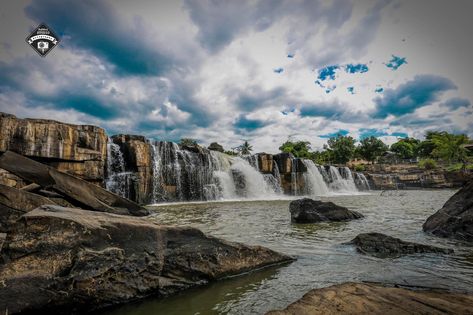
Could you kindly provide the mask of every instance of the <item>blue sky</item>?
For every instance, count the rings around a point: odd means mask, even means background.
[[[182,137],[194,138],[204,145],[217,141],[229,149],[248,139],[256,151],[276,152],[279,145],[288,139],[310,141],[314,148],[321,148],[329,136],[341,133],[360,139],[373,135],[391,144],[399,137],[412,136],[421,138],[427,130],[445,130],[473,135],[473,64],[470,59],[473,53],[470,31],[473,27],[473,2],[469,1],[310,0],[274,1],[265,0],[241,1],[186,0],[182,1],[42,1],[12,1],[0,7],[0,25],[4,31],[0,37],[0,110],[22,117],[48,118],[73,123],[95,124],[104,127],[109,134],[122,133],[141,134],[157,140],[176,140]],[[25,37],[41,22],[48,24],[61,38],[61,44],[43,59],[25,43]]]

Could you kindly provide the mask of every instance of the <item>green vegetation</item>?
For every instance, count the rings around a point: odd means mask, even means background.
[[[406,138],[400,139],[389,147],[381,140],[375,137],[368,137],[358,142],[353,138],[349,136],[338,135],[329,139],[323,149],[318,151],[311,151],[311,144],[307,141],[294,141],[288,140],[282,144],[279,148],[281,152],[291,153],[296,157],[310,159],[319,164],[345,164],[354,158],[361,158],[370,162],[376,162],[388,149],[394,153],[398,161],[406,160],[415,161],[420,159],[419,166],[426,169],[431,169],[436,168],[439,164],[443,165],[448,164],[448,169],[456,170],[469,169],[473,169],[473,152],[467,150],[464,145],[472,141],[464,134],[457,135],[446,132],[430,131],[427,132],[423,141],[413,138]],[[364,170],[364,165],[356,165],[355,170],[360,171]]]
[[[183,146],[196,146],[198,145],[196,140],[189,138],[184,138],[180,139],[180,140],[179,144]]]
[[[420,160],[418,164],[420,168],[426,169],[429,170],[437,168],[437,163],[434,159],[430,159],[430,158],[428,159],[424,159]]]
[[[388,149],[387,145],[381,140],[373,136],[372,136],[361,140],[361,141],[357,151],[358,151],[360,156],[366,160],[372,162],[373,162],[380,156]]]
[[[357,164],[359,165],[355,165],[354,170],[357,172],[363,172],[365,170],[365,166],[361,164]]]
[[[242,155],[249,155],[253,149],[251,145],[250,145],[248,141],[245,141],[244,143],[237,148],[238,152]]]

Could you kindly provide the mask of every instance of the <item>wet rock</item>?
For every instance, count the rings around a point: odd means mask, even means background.
[[[35,159],[86,180],[99,184],[103,183],[106,152],[107,137],[103,128],[89,125],[76,125],[63,123],[51,120],[39,119],[20,119],[11,114],[0,113],[0,152],[12,151]]]
[[[363,215],[355,211],[350,210],[345,207],[339,206],[331,202],[326,202],[305,198],[297,200],[291,202],[290,205],[291,221],[297,223],[313,223],[327,221],[347,221],[355,219],[363,218]]]
[[[266,174],[272,174],[273,172],[273,157],[271,154],[263,153],[259,153],[257,154],[258,164],[258,168],[261,173]]]
[[[224,150],[223,146],[219,144],[216,142],[212,142],[208,147],[209,150],[221,152],[222,152],[223,154]]]
[[[141,216],[148,215],[148,210],[131,201],[110,192],[96,185],[90,183],[79,178],[59,171],[53,168],[20,155],[10,151],[8,151],[0,157],[0,167],[16,175],[29,182],[35,183],[44,188],[50,189],[66,196],[68,201],[79,207],[92,210],[121,214]]]
[[[423,230],[440,237],[453,238],[464,241],[473,242],[473,179],[465,185],[445,203],[443,207],[427,219],[423,226]]]
[[[276,162],[278,166],[280,174],[290,174],[292,171],[292,162],[294,158],[294,156],[290,153],[278,153],[280,154],[273,155],[273,158]]]
[[[316,315],[345,314],[359,315],[366,314],[390,314],[394,315],[423,314],[472,314],[473,294],[452,293],[438,290],[430,290],[416,291],[403,288],[381,286],[380,284],[356,283],[344,283],[341,284],[319,289],[312,290],[307,293],[299,300],[291,304],[284,310],[269,312],[265,315]]]
[[[40,206],[49,204],[53,205],[56,203],[48,198],[32,193],[22,190],[7,186],[0,185],[0,232],[7,232],[12,225],[24,214]]]
[[[151,202],[151,198],[153,187],[153,158],[151,145],[145,137],[136,135],[127,135],[121,134],[112,136],[111,138],[114,143],[120,146],[120,150],[123,154],[125,165],[125,170],[131,173],[128,179],[131,182],[128,186],[129,190],[128,193],[130,199],[140,204],[147,204]]]
[[[409,242],[383,234],[379,233],[363,233],[355,237],[349,244],[355,245],[358,251],[364,254],[371,255],[380,258],[396,258],[406,254],[423,253],[440,253],[444,254],[453,253],[453,250],[449,249]]]
[[[152,295],[164,296],[214,280],[282,262],[290,262],[292,258],[258,246],[249,246],[224,241],[206,235],[194,228],[156,225],[146,219],[56,206],[43,206],[24,215],[7,236],[0,257],[5,263],[0,266],[0,310],[8,309],[10,314],[25,311],[71,314],[120,303]]]

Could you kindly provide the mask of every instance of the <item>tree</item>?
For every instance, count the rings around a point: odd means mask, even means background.
[[[344,136],[338,133],[337,137],[333,137],[328,140],[328,145],[323,147],[329,151],[334,163],[340,164],[344,164],[348,162],[353,156],[355,151],[355,139],[350,136]]]
[[[441,159],[450,162],[456,161],[461,162],[465,164],[467,158],[468,152],[464,145],[469,143],[469,138],[464,134],[457,135],[451,134],[447,132],[439,132],[432,134],[428,135],[430,139],[429,140],[433,143],[434,147],[431,153],[432,157]]]
[[[389,148],[385,145],[383,141],[373,136],[365,138],[364,139],[360,141],[359,152],[362,158],[366,159],[365,160],[373,162],[374,161],[384,152]]]
[[[310,152],[310,142],[306,141],[301,141],[293,142],[288,140],[279,147],[280,152],[291,153],[296,157],[301,158],[312,158],[313,154],[313,153]]]
[[[395,152],[397,155],[404,159],[409,159],[417,157],[419,153],[420,142],[418,139],[412,138],[403,138],[405,139],[401,139],[397,142],[391,145],[391,151]]]
[[[242,145],[238,147],[238,151],[243,155],[249,155],[253,149],[251,145],[250,145],[248,141],[245,141]]]
[[[180,140],[179,144],[183,146],[196,146],[198,145],[196,140],[189,138],[184,138],[180,139]]]

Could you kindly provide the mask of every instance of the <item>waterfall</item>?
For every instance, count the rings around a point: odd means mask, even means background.
[[[266,180],[264,175],[262,174],[250,164],[247,160],[237,157],[235,157],[231,169],[236,189],[236,193],[239,197],[243,197],[255,199],[259,199],[269,197],[273,197],[277,196],[274,186]],[[271,174],[268,175],[272,176]]]
[[[318,167],[311,160],[303,159],[302,161],[307,168],[307,172],[303,174],[305,183],[305,194],[312,196],[329,195],[329,189]]]
[[[355,175],[355,183],[359,190],[370,190],[370,186],[368,181],[364,174],[359,172],[356,172]]]
[[[329,172],[331,179],[329,186],[333,191],[337,192],[350,193],[358,191],[354,182],[353,177],[349,168],[347,167],[338,168],[334,166],[329,166]]]
[[[133,172],[126,172],[124,159],[123,154],[120,149],[120,146],[116,144],[109,137],[107,144],[107,157],[106,172],[107,176],[105,182],[106,189],[123,197],[127,198],[131,198],[132,191],[133,185]]]

